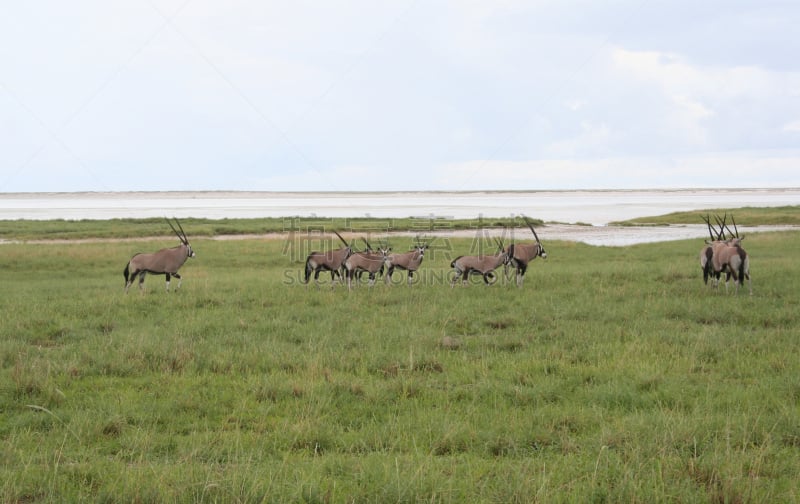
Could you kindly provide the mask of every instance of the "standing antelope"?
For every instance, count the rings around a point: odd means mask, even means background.
[[[305,272],[304,283],[308,284],[312,270],[314,273],[315,284],[319,287],[319,282],[318,278],[321,271],[330,271],[332,286],[336,275],[341,278],[341,270],[345,260],[353,253],[352,246],[345,241],[338,232],[334,231],[345,246],[342,248],[325,252],[311,252],[307,258],[305,265]]]
[[[727,294],[729,281],[732,275],[736,285],[736,289],[735,293],[738,294],[739,287],[743,284],[745,277],[748,281],[749,292],[752,296],[752,285],[749,270],[749,256],[743,248],[741,244],[745,237],[740,237],[735,222],[732,218],[735,229],[735,233],[731,232],[729,228],[725,227],[732,236],[729,240],[713,245],[713,254],[712,259],[713,267],[718,285],[720,275],[724,270],[726,273],[725,285]]]
[[[515,247],[514,243],[504,250],[502,243],[498,241],[499,249],[498,254],[491,256],[459,256],[451,262],[451,267],[454,268],[454,276],[451,282],[451,289],[460,277],[462,280],[462,284],[465,285],[470,274],[481,274],[487,287],[497,281],[493,271],[500,266],[507,263],[514,252]]]
[[[388,249],[381,248],[378,252],[356,252],[347,257],[343,264],[347,280],[348,289],[352,289],[352,281],[354,276],[358,279],[358,273],[363,272],[367,272],[369,276],[369,286],[374,285],[376,274],[383,271]]]
[[[708,285],[708,279],[714,277],[715,279],[715,285],[718,283],[720,275],[714,271],[713,260],[713,256],[715,244],[720,244],[724,242],[724,227],[727,214],[726,214],[720,226],[720,231],[715,232],[710,223],[710,218],[708,215],[702,219],[706,222],[710,236],[710,241],[706,241],[706,243],[700,252],[700,265],[703,272],[703,279],[705,284]],[[718,223],[720,222],[718,216],[714,216]]]
[[[386,259],[387,272],[385,278],[385,283],[390,283],[395,268],[409,272],[407,282],[408,286],[412,285],[414,273],[418,270],[424,258],[424,251],[429,248],[429,244],[420,242],[418,238],[413,248],[410,252],[402,253],[389,253]]]
[[[124,269],[125,285],[125,293],[138,275],[139,279],[139,289],[142,291],[146,273],[157,274],[164,274],[166,278],[166,291],[169,291],[171,275],[179,280],[178,289],[182,282],[182,277],[178,274],[178,270],[188,258],[196,256],[179,221],[175,219],[180,232],[167,219],[168,223],[181,242],[180,246],[160,250],[154,253],[140,253],[133,256]]]
[[[513,251],[507,250],[509,254],[509,259],[508,264],[514,265],[516,276],[516,284],[519,288],[522,285],[527,268],[529,263],[538,257],[547,258],[547,253],[542,245],[534,228],[530,220],[526,216],[522,216],[532,232],[536,240],[535,244],[511,244],[508,248],[513,247]]]

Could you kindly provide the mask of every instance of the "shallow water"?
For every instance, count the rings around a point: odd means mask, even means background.
[[[377,218],[436,217],[450,218],[507,217],[523,214],[549,223],[541,232],[541,239],[579,241],[595,245],[626,245],[638,243],[707,237],[707,229],[702,225],[639,228],[608,226],[610,222],[680,211],[748,206],[765,207],[800,205],[800,189],[754,189],[750,190],[672,190],[472,192],[331,193],[197,192],[109,193],[46,193],[0,194],[0,220],[90,219],[137,218],[173,216],[219,219],[227,218],[288,217],[373,217]],[[772,227],[759,230],[785,229]],[[564,225],[582,223],[591,225]]]

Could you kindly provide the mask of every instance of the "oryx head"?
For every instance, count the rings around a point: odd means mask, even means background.
[[[515,244],[510,244],[507,248],[501,239],[493,238],[498,247],[498,255],[502,254],[502,264],[507,265],[513,259],[514,255],[514,250]]]
[[[192,258],[195,257],[195,253],[190,245],[186,234],[177,218],[173,218],[178,227],[178,230],[169,220],[165,218],[165,219],[181,242],[187,249],[187,256]]]
[[[531,220],[527,216],[523,215],[523,218],[535,237],[536,242],[539,246],[538,256],[542,257],[543,259],[547,259],[547,253],[542,244],[535,230]]]
[[[430,248],[430,244],[429,244],[427,239],[422,239],[417,235],[414,242],[413,246],[413,250],[417,251],[420,255],[424,255],[426,249]]]
[[[380,253],[386,256],[387,255],[391,253],[393,249],[390,245],[388,241],[389,240],[381,240],[378,249]]]

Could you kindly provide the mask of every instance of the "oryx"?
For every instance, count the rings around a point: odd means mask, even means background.
[[[385,262],[387,255],[387,249],[382,248],[377,252],[366,251],[364,252],[356,252],[347,257],[343,264],[347,281],[348,290],[352,288],[352,282],[354,275],[358,281],[358,274],[362,272],[367,272],[369,276],[369,286],[374,285],[377,274],[383,271]]]
[[[424,258],[424,251],[429,248],[428,242],[421,242],[417,236],[415,245],[411,251],[403,253],[388,253],[385,263],[387,267],[387,271],[385,277],[385,283],[390,283],[392,274],[396,268],[408,272],[407,284],[411,287],[413,280],[413,275],[419,268]]]
[[[190,245],[187,237],[179,221],[175,218],[178,229],[167,219],[168,223],[181,242],[180,246],[160,250],[154,253],[139,253],[133,256],[124,269],[125,285],[125,293],[138,275],[139,279],[139,289],[142,291],[146,273],[164,274],[166,278],[166,290],[169,291],[171,275],[179,280],[178,287],[179,289],[183,280],[177,271],[189,257],[195,257],[195,253]]]
[[[497,254],[488,256],[484,255],[474,256],[459,256],[451,262],[451,267],[454,268],[454,275],[451,281],[451,289],[460,277],[462,280],[462,284],[466,285],[467,280],[470,274],[481,274],[486,285],[491,285],[497,280],[494,271],[500,266],[507,263],[514,252],[515,247],[514,244],[504,249],[502,242],[498,242],[499,250]]]
[[[713,229],[710,223],[710,218],[708,215],[703,218],[707,225],[710,236],[710,241],[706,241],[705,246],[701,249],[699,257],[701,268],[703,272],[703,279],[705,284],[708,284],[708,278],[715,277],[715,286],[719,279],[720,275],[714,271],[713,262],[713,257],[714,247],[720,245],[725,241],[724,230],[725,221],[727,218],[727,213],[720,226],[720,232]],[[718,223],[720,223],[718,216],[714,216]]]
[[[740,237],[735,222],[732,216],[732,220],[735,229],[735,233],[730,231],[730,229],[724,226],[732,236],[730,239],[712,246],[713,250],[712,262],[717,285],[722,271],[726,271],[726,278],[725,282],[726,292],[728,292],[728,284],[732,275],[736,286],[736,294],[738,294],[739,286],[743,284],[745,277],[748,281],[749,292],[752,296],[752,285],[749,270],[749,256],[743,248],[741,244],[745,237]]]
[[[533,225],[529,218],[523,215],[523,218],[534,236],[536,243],[530,244],[531,243],[522,244],[514,243],[508,247],[513,247],[513,252],[507,249],[509,253],[509,259],[508,264],[514,266],[517,286],[522,286],[527,269],[530,262],[538,257],[547,258],[547,253],[538,237]]]
[[[353,253],[352,246],[345,241],[337,231],[333,231],[345,246],[342,248],[325,252],[311,252],[307,258],[305,265],[304,283],[308,284],[312,272],[313,270],[315,283],[319,288],[319,282],[318,278],[321,271],[330,271],[332,286],[337,274],[341,278],[344,261]]]

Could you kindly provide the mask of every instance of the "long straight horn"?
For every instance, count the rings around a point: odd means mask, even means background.
[[[727,231],[731,236],[732,238],[734,237],[738,238],[738,230],[735,232],[731,231],[729,227],[726,224],[725,227]]]
[[[346,247],[350,247],[350,243],[349,245],[340,234],[335,230],[333,231]]]
[[[711,241],[715,241],[715,237],[710,223],[710,217],[711,216],[707,215],[704,217],[700,217],[706,222],[710,236]]]
[[[177,218],[174,218],[174,219],[180,230],[182,234],[184,242],[188,244],[188,238],[184,230],[183,229],[181,224]]]
[[[718,215],[715,215],[715,221],[716,221],[720,228],[718,232],[717,233],[717,239],[720,240],[725,240],[725,221],[727,218],[727,214],[725,214],[725,218],[724,219],[720,219]]]
[[[732,222],[734,226],[735,234],[736,238],[739,238],[738,228],[737,228],[733,215],[731,215]]]
[[[526,223],[532,232],[538,244],[540,241],[536,232],[531,222],[528,217],[523,215],[523,217]]]
[[[504,249],[504,245],[503,241],[495,237],[494,239],[496,244],[498,245],[500,251],[502,251]]]
[[[179,239],[180,239],[181,243],[186,243],[185,237],[181,235],[181,234],[175,227],[168,218],[165,217],[165,219],[168,224]]]

